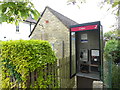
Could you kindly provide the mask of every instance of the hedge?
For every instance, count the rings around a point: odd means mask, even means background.
[[[106,60],[110,60],[111,58],[111,54],[112,56],[112,58],[115,63],[119,63],[120,61],[119,62],[120,56],[120,48],[119,41],[117,40],[109,40],[106,45],[104,49],[104,55]]]
[[[120,90],[120,66],[118,65],[120,62],[120,45],[118,40],[109,40],[106,44],[105,49],[104,47],[105,52],[104,50],[104,55],[106,62],[109,62],[111,59],[112,61],[111,67],[108,68],[109,71],[112,71],[112,75],[109,75],[106,77],[113,76],[109,78],[112,78],[111,81],[108,82],[111,82],[112,85],[110,86],[114,89]]]
[[[12,41],[12,40],[10,41],[2,41],[1,45],[2,45],[1,49],[2,53],[1,54],[1,59],[0,59],[2,66],[1,64],[2,74],[2,88],[12,88],[16,87],[17,83],[22,84],[21,88],[26,88],[26,84],[27,78],[29,75],[29,73],[34,71],[39,68],[40,68],[44,69],[47,64],[54,64],[57,59],[56,58],[54,51],[52,51],[51,44],[50,46],[49,42],[40,40],[18,40]],[[35,85],[34,83],[34,87],[45,87],[44,80],[44,79],[39,76],[38,75],[38,80],[36,82],[37,84]],[[37,71],[40,75],[42,71],[38,70]],[[11,78],[14,78],[14,82],[11,82]],[[42,82],[44,83],[41,83]]]

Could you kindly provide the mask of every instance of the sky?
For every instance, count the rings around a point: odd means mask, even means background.
[[[86,0],[86,3],[80,4],[79,2],[75,5],[67,5],[67,0],[32,0],[32,1],[34,4],[36,9],[40,12],[42,12],[44,10],[45,6],[48,6],[64,15],[73,20],[79,23],[80,24],[84,23],[97,21],[101,21],[101,23],[103,27],[103,31],[104,33],[109,31],[113,28],[109,28],[113,25],[114,25],[115,22],[116,24],[116,20],[115,15],[111,14],[112,10],[108,11],[106,10],[110,7],[112,6],[105,4],[103,8],[100,9],[100,1],[102,0]]]
[[[46,6],[48,6],[60,13],[75,21],[80,24],[85,23],[97,21],[101,21],[101,23],[103,27],[103,33],[107,32],[113,29],[114,28],[109,28],[117,22],[115,16],[116,15],[111,14],[112,10],[107,11],[108,8],[112,6],[105,4],[103,8],[100,9],[100,1],[102,0],[86,0],[86,3],[80,4],[78,1],[75,5],[69,4],[68,6],[67,1],[68,0],[31,0],[37,10],[41,13],[42,13]],[[16,33],[15,31],[15,27],[11,26],[12,25],[7,25],[7,26],[6,28],[6,24],[2,24],[2,28],[0,23],[0,40],[5,40],[4,37],[5,36],[7,36],[6,40],[8,40],[8,38],[13,40],[22,39],[29,39],[28,37],[30,33],[29,29],[28,32],[27,29],[28,28],[26,28],[22,29],[25,31],[21,31],[21,33]],[[26,27],[24,26],[22,25],[22,27]],[[26,30],[25,30],[23,29],[26,29]]]

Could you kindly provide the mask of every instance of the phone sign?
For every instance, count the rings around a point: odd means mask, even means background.
[[[88,41],[88,39],[87,34],[81,34],[81,43],[87,43]]]
[[[80,31],[91,30],[98,29],[98,25],[97,24],[95,25],[91,25],[85,26],[75,27],[71,28],[71,31],[75,32],[76,31]]]

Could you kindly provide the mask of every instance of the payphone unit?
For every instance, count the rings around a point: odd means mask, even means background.
[[[71,56],[70,63],[71,61],[70,66],[70,72],[72,78],[75,75],[79,76],[84,77],[100,80],[101,79],[102,71],[102,52],[103,54],[102,45],[102,31],[100,21],[96,21],[98,22],[84,23],[85,24],[74,25],[70,27],[70,58]],[[73,39],[73,34],[71,33],[74,33],[74,38],[76,39]],[[73,58],[72,54],[73,56],[75,53],[75,57]],[[74,43],[76,45],[73,45],[73,41]],[[76,70],[76,75],[75,73]]]
[[[83,49],[81,50],[80,51],[80,61],[84,62],[88,62],[88,50],[87,49]]]

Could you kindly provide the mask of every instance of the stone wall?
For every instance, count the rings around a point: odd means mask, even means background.
[[[64,53],[65,55],[63,56],[68,57],[69,55],[69,50],[70,52],[69,47],[69,29],[64,25],[63,24],[60,20],[49,11],[49,9],[46,9],[46,10],[43,15],[36,27],[34,31],[31,36],[31,39],[33,39],[45,40],[49,41],[51,43],[58,43],[64,41],[64,48],[65,46],[64,51],[65,51]]]

